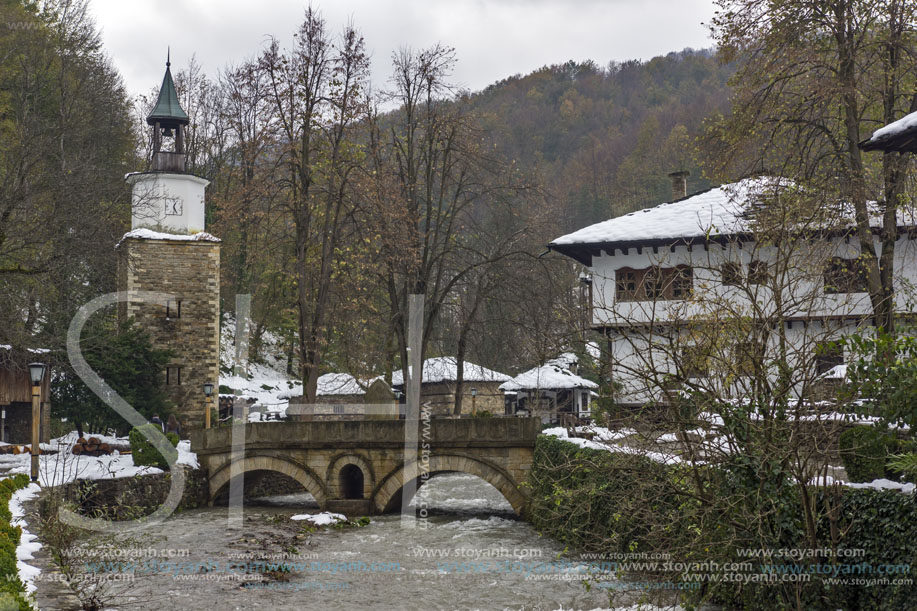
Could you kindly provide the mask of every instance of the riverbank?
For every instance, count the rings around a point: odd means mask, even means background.
[[[568,440],[544,435],[538,438],[530,481],[531,495],[527,514],[538,531],[592,557],[606,559],[624,581],[615,586],[635,592],[665,592],[669,602],[712,602],[730,608],[781,608],[782,600],[797,598],[806,609],[909,609],[917,592],[910,569],[917,552],[917,494],[837,485],[807,488],[805,501],[818,507],[818,521],[807,531],[794,512],[803,502],[794,486],[786,486],[782,497],[774,501],[772,515],[761,521],[777,533],[767,540],[742,540],[727,514],[716,519],[705,511],[704,500],[691,488],[696,472],[715,468],[692,465],[629,448],[607,447],[608,441]],[[707,481],[722,487],[708,492],[726,498],[734,494],[739,481],[727,470],[706,473]],[[857,554],[851,561],[844,553]]]

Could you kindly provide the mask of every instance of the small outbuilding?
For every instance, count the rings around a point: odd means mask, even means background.
[[[318,377],[315,404],[305,404],[301,394],[281,393],[278,398],[289,399],[289,406],[286,412],[288,417],[295,420],[302,419],[308,420],[319,419],[345,419],[362,418],[368,416],[397,416],[398,411],[394,401],[395,395],[381,377],[361,381],[347,373],[327,373]],[[380,407],[390,403],[392,408],[384,413]],[[375,407],[368,413],[365,404],[371,404]]]
[[[462,415],[485,411],[494,414],[502,414],[504,410],[504,396],[499,387],[501,383],[511,380],[510,376],[492,370],[468,361],[463,362],[463,388],[461,410]],[[450,415],[454,414],[455,394],[458,377],[458,369],[455,357],[438,357],[425,360],[423,364],[421,390],[421,404],[430,406],[431,415]],[[392,374],[392,386],[395,391],[400,393],[404,402],[405,387],[402,370],[397,370]]]
[[[591,400],[599,385],[576,374],[570,370],[576,366],[576,357],[571,354],[564,354],[541,365],[525,372],[500,385],[500,390],[506,394],[506,414],[527,413],[541,418],[544,423],[557,423],[564,413],[581,418],[589,417]]]

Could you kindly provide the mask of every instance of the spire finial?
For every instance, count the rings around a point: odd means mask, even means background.
[[[170,67],[170,47],[167,46],[167,67]]]

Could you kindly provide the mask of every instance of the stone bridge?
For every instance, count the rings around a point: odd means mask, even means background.
[[[224,492],[233,477],[255,477],[266,472],[280,473],[294,479],[313,496],[322,509],[365,515],[397,511],[402,507],[402,488],[410,478],[426,472],[430,477],[440,473],[459,472],[475,475],[490,483],[504,496],[518,515],[523,512],[527,493],[522,485],[532,467],[535,439],[541,430],[538,418],[495,418],[436,419],[419,421],[393,420],[341,420],[251,423],[244,426],[245,444],[232,459],[232,426],[227,426],[191,432],[191,445],[208,477],[211,503]],[[417,427],[417,452],[408,456],[405,449],[406,423]],[[428,479],[422,475],[416,479],[418,488]]]

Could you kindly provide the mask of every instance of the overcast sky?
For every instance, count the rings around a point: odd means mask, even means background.
[[[454,84],[476,91],[507,76],[528,73],[544,65],[590,59],[603,66],[611,60],[646,59],[688,47],[701,48],[713,46],[706,27],[714,13],[713,0],[329,0],[312,2],[336,33],[351,19],[363,33],[372,59],[373,86],[377,89],[387,86],[392,52],[403,46],[419,49],[439,42],[455,48],[458,61],[453,77]],[[306,2],[294,0],[91,0],[94,17],[102,32],[105,48],[124,78],[131,95],[147,92],[160,84],[167,46],[171,46],[173,67],[183,69],[193,54],[211,77],[228,64],[236,64],[259,51],[271,35],[288,47],[295,28],[302,20]]]

